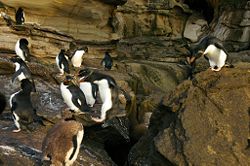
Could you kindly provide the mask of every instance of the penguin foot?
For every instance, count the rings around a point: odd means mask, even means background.
[[[98,123],[102,123],[105,119],[92,117],[91,119],[96,122]]]
[[[21,131],[20,127],[19,129],[12,130],[12,132],[16,133]]]
[[[218,68],[211,68],[212,71],[220,71],[221,69],[221,67],[216,67]]]

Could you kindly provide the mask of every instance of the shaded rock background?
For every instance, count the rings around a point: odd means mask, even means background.
[[[10,84],[10,79],[15,67],[7,60],[14,55],[14,47],[17,40],[21,37],[27,38],[32,56],[32,61],[29,65],[35,78],[38,92],[33,98],[39,101],[37,107],[40,115],[50,119],[54,122],[61,118],[61,111],[66,108],[60,95],[59,86],[61,79],[56,76],[58,72],[55,63],[55,58],[61,48],[68,49],[71,42],[83,46],[87,46],[89,51],[84,57],[83,66],[91,67],[103,72],[100,62],[105,51],[109,51],[114,59],[114,68],[107,73],[114,77],[120,86],[130,94],[132,103],[122,105],[123,117],[116,117],[117,108],[113,109],[114,113],[110,113],[108,120],[103,126],[93,124],[88,117],[78,117],[87,126],[83,144],[76,165],[124,165],[125,161],[129,165],[184,165],[202,163],[223,165],[228,161],[237,165],[249,163],[249,151],[246,147],[249,134],[249,121],[247,113],[249,109],[249,88],[250,36],[249,31],[250,27],[249,20],[250,3],[246,0],[239,1],[223,0],[93,0],[72,1],[56,0],[35,1],[2,0],[0,4],[0,11],[5,13],[14,19],[14,14],[18,7],[23,7],[26,15],[26,23],[22,26],[8,25],[2,16],[0,20],[0,70],[2,87],[0,92],[4,94],[6,99],[19,88],[19,84]],[[0,150],[4,152],[0,154],[0,164],[9,165],[6,160],[12,157],[10,151],[14,158],[21,155],[18,160],[29,165],[38,162],[40,148],[42,139],[50,125],[38,128],[37,132],[30,133],[32,145],[26,141],[28,133],[13,134],[9,129],[12,124],[8,103],[5,110],[1,117]],[[185,59],[189,54],[189,45],[195,43],[205,34],[211,34],[221,39],[229,51],[233,63],[238,65],[233,69],[224,69],[219,73],[207,72],[208,64],[204,59],[198,59],[194,69],[184,63]],[[212,104],[207,94],[212,95],[214,100],[220,99],[219,105],[222,109],[217,110],[218,102]],[[192,81],[185,81],[191,74],[197,74]],[[240,107],[234,107],[239,105],[234,98],[242,98]],[[196,150],[198,146],[206,148],[200,153],[200,149]],[[233,118],[245,120],[234,122]],[[128,112],[124,118],[124,110]],[[28,148],[23,148],[18,145],[23,145]],[[115,149],[121,149],[118,154]],[[239,135],[236,131],[243,131]],[[236,82],[244,78],[242,82]],[[205,131],[202,124],[206,126]]]

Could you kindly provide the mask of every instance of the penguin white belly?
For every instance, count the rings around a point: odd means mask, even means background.
[[[221,49],[219,56],[219,58],[217,64],[218,67],[223,67],[225,64],[227,58],[227,54],[222,50]]]
[[[91,107],[93,107],[95,103],[96,100],[95,99],[93,96],[92,91],[92,86],[90,82],[81,82],[80,84],[80,88],[84,94],[86,99],[87,104]]]
[[[60,69],[59,64],[59,56],[57,54],[56,58],[56,62],[58,69]]]
[[[63,68],[60,68],[59,62],[60,64],[59,60],[59,56],[57,56],[56,59],[56,63],[59,70],[61,74],[64,74],[64,65],[62,63],[61,66]]]
[[[73,56],[71,60],[72,63],[74,67],[80,67],[82,62],[82,57],[85,52],[84,50],[77,50]]]
[[[18,90],[20,91],[13,93],[10,97],[9,101],[10,109],[12,106],[12,102],[14,101],[12,101],[14,96],[20,92],[22,90]]]
[[[101,99],[103,103],[101,109],[101,117],[100,119],[101,121],[105,120],[106,116],[106,112],[112,108],[112,100],[111,89],[109,87],[108,81],[105,79],[103,79],[99,81],[94,81],[98,86],[98,87],[100,94]]]
[[[70,109],[75,111],[79,111],[79,110],[74,104],[72,101],[72,96],[71,92],[67,89],[67,85],[66,87],[62,82],[60,86],[62,96],[64,100],[64,101]]]
[[[83,138],[84,132],[85,131],[82,130],[78,131],[77,136],[77,147],[75,152],[71,160],[70,157],[72,154],[74,150],[73,147],[69,149],[69,150],[66,155],[65,160],[65,166],[69,166],[72,165],[77,158],[80,148],[80,144],[81,144]]]
[[[18,80],[21,81],[21,80],[26,79],[26,77],[23,72],[18,76]]]
[[[24,58],[23,52],[20,48],[20,44],[19,41],[18,41],[15,46],[15,51],[18,56],[24,61],[25,61],[25,56]]]
[[[204,53],[204,55],[206,55],[209,60],[209,63],[212,68],[218,65],[219,55],[220,57],[220,52],[221,50],[217,48],[217,47],[212,44],[210,45],[206,48],[206,49]]]

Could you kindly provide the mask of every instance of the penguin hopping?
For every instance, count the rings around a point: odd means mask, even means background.
[[[82,57],[87,51],[88,53],[88,48],[86,47],[81,48],[74,51],[76,52],[74,52],[72,57],[71,58],[72,65],[75,67],[79,67],[77,68],[81,67],[82,61]]]
[[[68,166],[72,165],[77,158],[80,148],[81,143],[84,135],[84,129],[81,123],[77,122],[73,120],[61,120],[50,129],[47,134],[43,141],[42,146],[42,161],[48,161],[53,165],[63,165]]]
[[[19,25],[24,24],[25,20],[25,14],[23,10],[23,8],[19,7],[17,11],[15,17],[16,21],[16,25],[17,24]]]
[[[33,107],[31,102],[31,98],[30,95],[33,89],[33,84],[27,79],[23,79],[21,82],[21,90],[12,94],[10,97],[10,105],[13,116],[14,123],[17,128],[16,130],[13,130],[13,132],[19,132],[23,126],[24,127],[28,129],[29,129],[28,126],[30,124],[33,122],[38,122],[42,124],[43,124],[40,117],[38,115],[37,117],[36,111]]]
[[[98,87],[95,83],[89,82],[87,82],[83,81],[85,82],[80,82],[79,85],[80,88],[84,94],[86,99],[86,101],[89,106],[89,107],[93,107],[96,101],[97,95]]]
[[[20,39],[16,42],[15,49],[16,54],[24,61],[30,61],[30,54],[28,46],[29,43],[27,39],[23,38]]]
[[[85,81],[92,82],[98,85],[98,89],[100,94],[100,97],[102,101],[101,114],[100,118],[92,118],[94,121],[99,122],[103,122],[106,118],[106,112],[111,109],[113,104],[112,99],[111,89],[112,89],[118,86],[117,85],[114,79],[110,76],[100,73],[95,72],[88,69],[82,69],[84,70],[80,70],[78,76],[80,77],[80,81],[84,80]],[[118,96],[118,92],[117,90],[117,94]]]
[[[210,36],[204,36],[200,41],[191,51],[193,57],[194,57],[193,61],[194,59],[199,57],[196,54],[202,53],[202,56],[209,60],[210,67],[212,71],[220,71],[221,69],[225,64],[228,54],[224,47],[222,43],[218,38]]]
[[[101,63],[104,67],[104,69],[111,70],[113,63],[113,61],[109,53],[107,52],[106,51],[104,57],[101,62]]]
[[[69,74],[70,73],[69,68],[68,58],[69,57],[65,56],[65,50],[63,49],[62,48],[60,52],[57,56],[56,59],[56,63],[60,71],[61,75],[65,74],[63,73],[65,72]]]
[[[86,100],[84,94],[79,87],[73,84],[72,81],[73,78],[70,76],[66,76],[65,80],[61,83],[60,87],[61,93],[62,96],[64,101],[71,110],[75,112],[89,112],[90,110],[89,106],[87,105]]]

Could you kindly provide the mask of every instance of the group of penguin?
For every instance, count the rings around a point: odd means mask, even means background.
[[[113,104],[111,90],[118,87],[113,77],[92,70],[88,68],[78,70],[77,76],[79,79],[79,86],[72,81],[74,76],[70,75],[69,68],[69,58],[75,68],[81,68],[82,57],[88,49],[83,50],[78,49],[74,52],[72,57],[68,58],[63,49],[56,57],[56,63],[61,75],[67,73],[64,80],[60,85],[61,94],[64,101],[71,111],[78,113],[91,112],[90,107],[93,107],[96,101],[97,94],[99,91],[102,104],[100,118],[94,118],[92,119],[98,122],[103,122],[106,118],[106,112],[111,109]],[[32,123],[38,123],[44,125],[43,122],[44,119],[36,114],[36,111],[33,107],[31,99],[31,93],[36,91],[36,87],[29,68],[26,63],[30,61],[30,56],[28,46],[29,42],[25,38],[21,38],[16,42],[15,51],[17,56],[13,57],[10,60],[15,64],[15,71],[12,77],[12,83],[15,83],[18,79],[21,88],[10,96],[10,106],[15,128],[12,132],[18,132],[22,129],[32,130]],[[42,150],[43,154],[42,160],[48,160],[54,164],[58,162],[64,163],[69,166],[73,163],[77,156],[84,133],[82,124],[72,119],[67,120],[63,119],[52,127],[49,131],[43,142],[43,146]],[[113,64],[113,60],[107,51],[101,63],[106,70],[110,70]],[[57,139],[62,139],[60,134],[64,134],[63,131],[67,131],[67,133],[63,139],[67,141],[60,145],[58,145],[64,141]]]
[[[107,111],[111,109],[113,104],[111,90],[115,88],[119,89],[113,77],[87,68],[81,69],[82,60],[85,53],[89,51],[87,47],[77,49],[69,56],[67,51],[62,49],[56,57],[56,63],[61,75],[65,77],[60,85],[60,89],[63,100],[71,111],[77,113],[81,113],[90,112],[96,101],[97,93],[99,93],[102,103],[100,118],[91,117],[95,122],[103,122],[106,118]],[[20,90],[19,90],[11,95],[9,100],[15,126],[14,132],[18,132],[23,128],[30,130],[29,124],[35,122],[43,124],[43,118],[37,115],[35,110],[32,105],[31,98],[31,93],[36,91],[35,85],[29,69],[25,62],[30,62],[30,54],[28,46],[29,43],[27,39],[21,38],[16,42],[15,51],[18,56],[10,59],[15,65],[15,72],[12,77],[13,84],[17,79],[20,83]],[[42,161],[47,161],[51,164],[58,165],[72,165],[75,160],[76,160],[84,134],[84,129],[81,123],[78,122],[69,118],[70,119],[62,119],[49,130],[42,144]],[[200,41],[195,47],[191,48],[191,56],[186,59],[189,64],[193,64],[198,57],[203,56],[208,60],[212,71],[220,71],[223,66],[225,66],[228,54],[218,38],[207,36],[200,40]],[[111,57],[107,51],[101,63],[104,67],[106,71],[112,69],[113,62]],[[24,10],[20,7],[16,13],[16,24],[20,25],[24,24],[25,19]],[[76,75],[72,76],[70,72],[70,68],[69,61],[77,70]],[[74,83],[74,77],[77,77],[78,83]],[[64,134],[66,130],[68,134]]]

